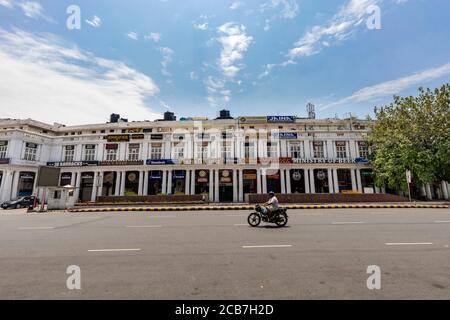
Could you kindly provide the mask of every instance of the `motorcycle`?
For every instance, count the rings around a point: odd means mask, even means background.
[[[282,227],[286,225],[288,221],[287,209],[283,208],[280,208],[276,211],[271,214],[272,216],[270,220],[268,216],[267,215],[263,213],[263,209],[260,205],[256,205],[255,208],[255,212],[253,212],[249,215],[247,220],[250,226],[255,227],[259,226],[261,222],[271,223],[275,223],[277,226]]]

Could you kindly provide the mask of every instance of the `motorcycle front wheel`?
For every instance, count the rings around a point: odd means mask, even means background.
[[[248,217],[248,224],[253,227],[257,227],[261,222],[261,216],[258,214],[254,212],[255,213],[251,213]]]
[[[282,214],[279,214],[277,221],[276,219],[276,224],[280,227],[282,227],[286,225],[288,221],[288,218],[286,214],[284,213],[280,213]]]

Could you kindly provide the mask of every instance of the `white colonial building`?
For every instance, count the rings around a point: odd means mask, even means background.
[[[366,139],[370,125],[366,120],[307,119],[290,116],[265,116],[218,119],[192,118],[175,121],[166,120],[133,122],[119,122],[73,126],[58,124],[51,125],[29,119],[25,120],[0,119],[0,202],[37,193],[37,174],[40,166],[61,167],[60,186],[71,185],[75,187],[75,198],[82,202],[95,201],[98,196],[177,194],[203,194],[212,202],[243,202],[247,193],[265,193],[272,191],[279,193],[339,193],[346,192],[373,193],[384,192],[374,186],[371,167],[367,159],[370,151]]]

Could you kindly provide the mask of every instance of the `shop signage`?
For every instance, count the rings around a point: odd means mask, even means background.
[[[246,180],[255,180],[257,179],[257,175],[254,173],[244,173],[243,175],[243,179]]]
[[[127,180],[130,182],[136,182],[137,176],[135,173],[129,173],[127,176]]]
[[[318,163],[327,164],[345,164],[356,163],[355,159],[330,159],[326,158],[312,159],[301,159],[295,158],[297,159],[293,159],[293,163],[296,164],[320,164]]]
[[[300,171],[294,171],[292,174],[292,179],[296,181],[300,181],[302,177],[302,175]]]
[[[240,123],[267,123],[267,117],[260,116],[258,117],[239,117],[238,119]]]
[[[319,180],[324,180],[326,176],[325,172],[321,170],[317,172],[317,175],[316,175]]]
[[[7,146],[8,145],[8,141],[0,141],[0,146]]]
[[[132,140],[141,140],[145,138],[144,134],[132,134],[131,137]]]
[[[151,170],[150,179],[161,179],[162,177],[161,171],[152,171]]]
[[[220,182],[223,183],[231,183],[232,181],[231,175],[229,170],[223,170],[221,173]]]
[[[323,141],[314,141],[313,144],[315,146],[323,146]]]
[[[147,159],[146,161],[146,165],[171,165],[178,164],[178,161],[174,159]]]
[[[130,161],[126,160],[122,161],[123,160],[120,160],[116,161],[101,161],[100,164],[102,166],[117,166],[138,165],[142,165],[145,163],[141,160],[135,161]]]
[[[346,142],[344,141],[336,141],[336,146],[346,146]]]
[[[278,180],[280,179],[280,175],[278,174],[275,174],[271,175],[267,175],[267,179],[272,180]]]
[[[34,175],[29,173],[20,173],[20,178],[23,179],[34,179]]]
[[[4,158],[0,159],[0,164],[9,164],[10,162],[10,158]]]
[[[85,149],[89,149],[90,150],[95,149],[96,145],[94,144],[87,144],[89,145],[85,145]]]
[[[173,140],[183,140],[185,138],[185,134],[173,134]]]
[[[173,173],[173,179],[184,179],[185,177],[185,171],[183,170],[175,170]]]
[[[129,145],[129,149],[138,149],[140,148],[140,144],[138,143],[130,143]]]
[[[287,140],[292,139],[296,139],[298,138],[298,134],[295,132],[281,132],[277,133],[274,133],[274,137],[280,139]]]
[[[32,148],[33,149],[37,148],[37,144],[35,143],[28,143],[27,141],[26,146],[28,148]]]
[[[369,160],[363,157],[357,157],[359,158],[355,158],[355,162],[359,164],[365,164],[369,163]]]
[[[125,131],[128,133],[137,133],[142,132],[142,129],[140,128],[130,128]]]
[[[61,179],[71,179],[72,175],[71,173],[62,173],[61,175]]]
[[[204,183],[208,182],[208,175],[206,171],[204,170],[200,170],[198,174],[197,182]]]
[[[106,144],[105,147],[106,150],[117,150],[118,148],[118,144]]]
[[[68,162],[47,162],[47,166],[52,167],[73,167],[92,166],[98,166],[100,162],[96,161],[70,161]]]
[[[267,118],[267,122],[270,123],[291,123],[295,122],[295,116],[268,116]]]
[[[75,148],[75,146],[71,145],[67,145],[66,147],[65,145],[65,150],[74,150]]]
[[[293,161],[292,157],[280,157],[279,159],[279,163],[282,164],[292,164],[293,162]]]
[[[258,158],[258,164],[267,165],[274,163],[278,163],[279,159],[277,158]]]
[[[163,134],[151,134],[151,140],[163,140]]]
[[[108,135],[106,138],[108,142],[128,142],[130,139],[130,135],[126,134],[119,134],[115,135]]]

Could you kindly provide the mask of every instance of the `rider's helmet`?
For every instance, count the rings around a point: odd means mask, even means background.
[[[276,194],[272,191],[270,191],[269,194],[270,197],[272,197]]]

